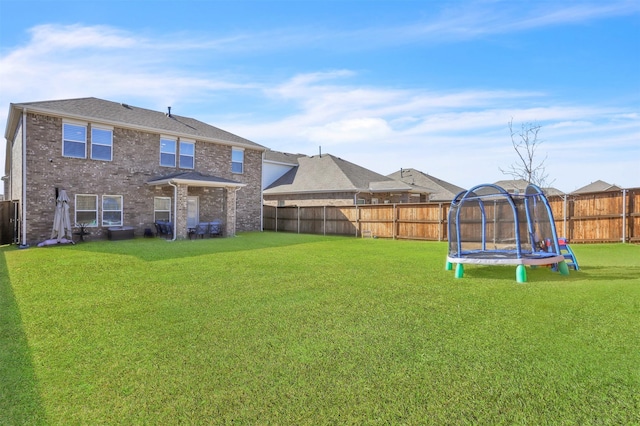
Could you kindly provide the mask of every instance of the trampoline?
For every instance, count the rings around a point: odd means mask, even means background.
[[[568,275],[568,267],[559,246],[553,215],[546,196],[538,186],[532,184],[528,185],[523,194],[511,194],[501,187],[493,184],[483,184],[458,194],[451,203],[448,219],[448,235],[449,247],[446,266],[446,270],[452,270],[455,263],[455,278],[462,278],[464,274],[463,264],[504,265],[516,265],[516,282],[527,282],[525,265],[551,265],[563,275]]]

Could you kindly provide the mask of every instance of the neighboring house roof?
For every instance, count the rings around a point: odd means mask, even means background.
[[[432,201],[451,201],[456,195],[465,189],[432,176],[415,169],[407,168],[386,176],[392,179],[399,180],[409,184],[419,186],[427,189],[430,193],[429,199]]]
[[[529,182],[523,179],[514,179],[510,180],[501,180],[493,183],[498,186],[499,186],[509,192],[525,193],[524,192],[526,188],[529,184]]]
[[[150,185],[165,185],[169,183],[192,185],[202,187],[243,187],[247,185],[233,180],[207,175],[193,171],[191,172],[179,172],[153,178],[146,183]]]
[[[306,156],[303,154],[295,154],[283,152],[275,151],[268,148],[265,152],[264,160],[269,162],[287,165],[296,166],[298,165],[298,158]]]
[[[34,112],[86,121],[96,121],[104,124],[164,133],[170,136],[180,136],[230,145],[265,150],[263,146],[244,138],[192,118],[150,110],[120,103],[90,97],[84,98],[11,104],[11,110],[18,112],[26,108],[29,112]],[[5,134],[6,139],[10,139],[13,135]],[[14,114],[16,121],[19,114]],[[13,126],[7,126],[7,131]]]
[[[529,184],[529,182],[523,179],[516,179],[514,180],[503,180],[495,182],[494,184],[501,187],[509,192],[513,192],[523,194]],[[546,188],[541,188],[546,196],[564,195],[563,192],[553,187],[544,187]]]
[[[298,158],[298,166],[289,171],[264,190],[264,195],[304,193],[339,192],[356,192],[360,191],[373,192],[410,192],[427,193],[427,189],[410,185],[403,182],[394,180],[355,164],[329,154]]]
[[[591,193],[595,192],[618,191],[622,189],[616,185],[610,184],[601,180],[597,180],[572,192],[572,194]]]

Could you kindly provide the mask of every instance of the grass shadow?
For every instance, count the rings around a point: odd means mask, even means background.
[[[640,276],[640,267],[633,266],[623,267],[613,267],[591,266],[584,266],[576,273],[580,274],[580,279],[590,280],[607,281],[630,280],[638,280]]]
[[[247,232],[238,234],[234,237],[225,238],[185,239],[172,241],[161,238],[136,238],[131,240],[113,241],[99,241],[82,243],[71,246],[58,247],[52,246],[45,249],[76,250],[89,252],[133,256],[148,262],[185,258],[206,255],[280,247],[284,247],[318,242],[326,240],[345,237],[309,235],[305,234],[268,232],[270,238],[265,238],[265,232]]]
[[[534,268],[527,267],[527,282],[534,282],[538,283],[551,282],[605,281],[636,280],[640,277],[640,268],[632,266],[624,268],[618,267],[583,266],[577,271],[571,268],[568,276],[564,275],[552,270],[547,266]],[[500,280],[516,282],[516,266],[469,265],[465,265],[464,278],[475,279],[485,279]]]
[[[0,425],[12,425],[27,424],[31,425],[46,424],[46,417],[38,390],[37,380],[27,338],[24,331],[20,312],[12,288],[4,253],[0,250],[0,395]]]

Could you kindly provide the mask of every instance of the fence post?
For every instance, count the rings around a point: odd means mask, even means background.
[[[567,228],[567,196],[565,193],[563,196],[563,236],[568,239]]]
[[[396,236],[398,233],[396,228],[399,226],[398,219],[398,214],[399,212],[397,204],[394,203],[392,207],[393,211],[392,233],[392,239],[396,239]]]
[[[439,223],[438,228],[438,241],[442,241],[443,239],[443,226],[444,228],[443,219],[443,215],[444,217],[443,210],[443,204],[441,201],[439,204],[439,215],[438,219]]]
[[[626,194],[627,190],[626,189],[622,189],[622,243],[624,244],[626,241],[626,215],[627,217],[626,210]]]
[[[323,235],[327,236],[326,235],[326,205],[324,205],[323,208]]]

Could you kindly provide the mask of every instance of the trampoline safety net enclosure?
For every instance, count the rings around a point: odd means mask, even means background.
[[[452,201],[448,219],[448,231],[449,245],[447,261],[447,270],[453,269],[452,265],[456,263],[456,278],[463,277],[463,264],[510,265],[517,265],[516,278],[517,282],[526,282],[526,274],[525,265],[552,265],[564,275],[568,275],[568,268],[561,253],[552,212],[547,199],[543,192],[537,185],[529,184],[523,194],[511,194],[498,185],[482,184],[460,193]]]

